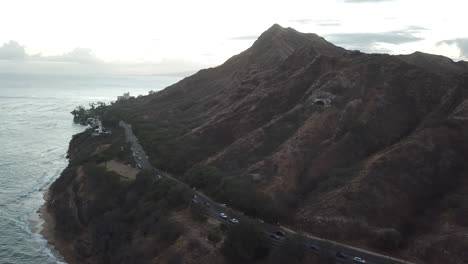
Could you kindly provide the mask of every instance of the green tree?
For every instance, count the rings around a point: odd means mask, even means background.
[[[227,236],[222,248],[222,251],[226,258],[230,261],[239,263],[252,261],[256,259],[260,256],[261,252],[267,248],[265,240],[265,236],[261,229],[255,222],[248,220],[243,220],[239,224],[231,226],[228,231]]]
[[[270,263],[275,264],[281,264],[285,263],[292,264],[298,264],[302,262],[305,258],[307,247],[304,238],[298,235],[290,235],[283,241],[279,247],[274,250],[270,256]]]
[[[198,163],[193,166],[185,173],[183,178],[188,184],[197,188],[201,188],[206,189],[207,193],[211,193],[215,192],[217,187],[221,181],[223,177],[222,173],[215,167],[207,165],[200,163]]]
[[[374,245],[379,248],[381,249],[388,250],[395,250],[399,248],[402,240],[402,237],[400,233],[396,230],[392,228],[386,228],[388,229],[384,229],[376,231],[374,237]]]
[[[169,205],[170,206],[175,208],[182,207],[188,205],[189,202],[192,195],[192,191],[187,187],[181,184],[175,184],[169,190],[167,194],[166,199]]]

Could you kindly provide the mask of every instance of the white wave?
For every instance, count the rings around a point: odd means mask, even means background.
[[[53,245],[49,244],[47,240],[41,235],[41,231],[43,230],[43,226],[45,222],[44,220],[36,210],[31,213],[28,218],[28,222],[25,226],[25,231],[32,236],[39,246],[39,250],[46,254],[48,256],[54,261],[58,264],[67,264],[65,261],[63,256],[57,251]]]

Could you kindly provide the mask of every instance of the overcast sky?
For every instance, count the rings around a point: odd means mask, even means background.
[[[366,52],[405,54],[420,51],[447,56],[455,60],[468,59],[468,0],[433,1],[429,0],[314,0],[298,1],[252,0],[248,1],[200,0],[173,1],[139,0],[82,0],[78,1],[60,0],[5,0],[0,3],[0,72],[65,73],[161,74],[179,72],[189,72],[220,64],[230,57],[248,48],[262,32],[275,23],[285,27],[292,27],[299,31],[317,33],[337,45]]]

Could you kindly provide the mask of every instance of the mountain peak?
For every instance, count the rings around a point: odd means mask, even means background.
[[[264,52],[273,48],[276,52],[280,51],[284,57],[289,56],[294,51],[300,48],[306,48],[313,49],[316,54],[331,56],[335,56],[344,52],[345,50],[334,45],[318,35],[313,33],[303,33],[289,27],[285,28],[278,24],[274,24],[268,29],[262,33],[252,47],[255,50]]]
[[[270,27],[270,28],[265,31],[265,32],[272,31],[280,31],[286,29],[280,25],[276,23],[274,24]]]
[[[294,29],[289,27],[285,28],[280,25],[275,23],[269,28],[265,31],[259,36],[259,40],[261,39],[265,39],[277,37],[284,38],[293,37],[291,38],[298,37],[303,37],[307,35],[311,35],[311,34],[307,34],[299,32]],[[314,34],[312,34],[313,35],[318,36]]]

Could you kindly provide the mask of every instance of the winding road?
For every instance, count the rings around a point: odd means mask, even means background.
[[[416,264],[411,262],[391,257],[351,246],[333,241],[299,233],[280,227],[265,223],[259,223],[262,227],[268,239],[272,245],[280,245],[285,237],[294,233],[302,235],[305,239],[306,246],[312,251],[319,252],[325,249],[336,258],[335,263],[355,263],[378,264],[388,264],[395,263]],[[132,153],[139,169],[149,170],[155,172],[155,179],[169,178],[182,184],[190,188],[187,184],[175,178],[168,173],[164,173],[155,168],[149,163],[147,155],[141,146],[130,125],[120,120],[119,125],[124,128],[126,141],[131,144]],[[247,217],[244,215],[229,214],[225,205],[216,202],[211,199],[199,191],[194,191],[195,194],[191,202],[206,208],[205,212],[208,216],[228,224],[233,224],[229,221],[234,218]],[[222,213],[228,217],[220,217]],[[365,262],[359,262],[358,257]]]

